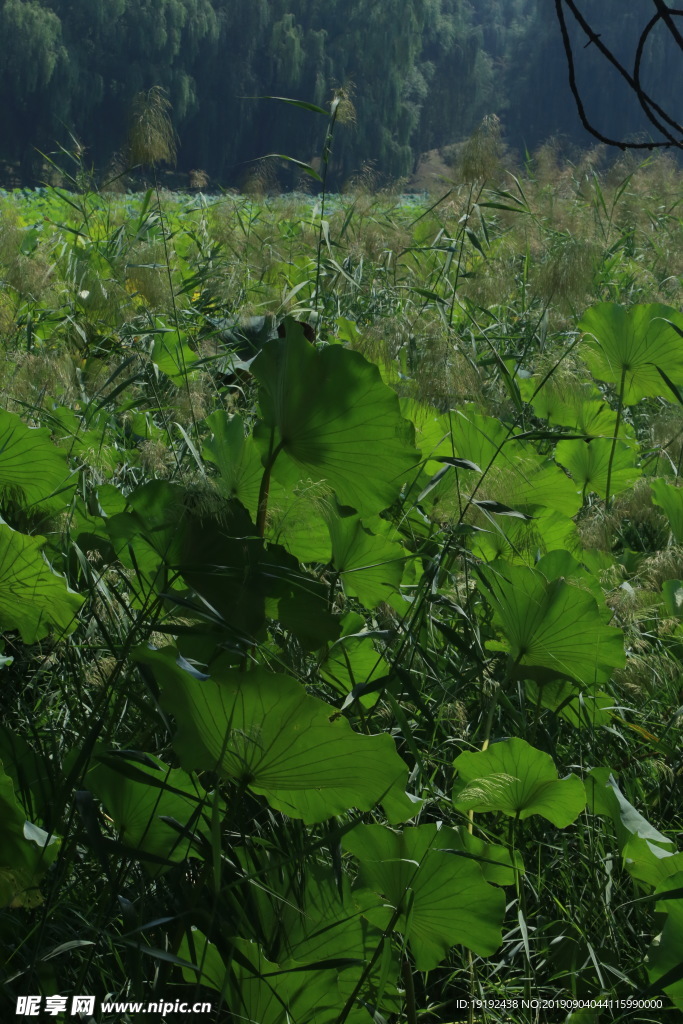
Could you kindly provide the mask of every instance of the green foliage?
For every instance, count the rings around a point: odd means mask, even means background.
[[[64,507],[69,486],[68,478],[70,474],[66,461],[66,454],[51,443],[50,432],[45,429],[29,429],[17,415],[4,410],[0,412],[0,486],[5,497],[13,499],[24,507],[42,506],[56,508]]]
[[[23,810],[16,799],[11,778],[4,773],[0,761],[0,807],[2,811],[3,829],[0,844],[0,907],[20,907],[33,908],[40,904],[43,898],[40,889],[40,881],[59,852],[59,840],[27,820]]]
[[[13,530],[5,524],[0,524],[0,626],[5,630],[18,629],[24,643],[32,643],[46,636],[53,629],[67,634],[77,628],[77,614],[83,603],[83,597],[69,590],[64,580],[51,570],[42,556],[41,549],[45,543],[45,538],[27,536]]]
[[[683,351],[680,344],[680,332],[683,328],[683,320],[675,309],[657,304],[638,305],[629,310],[611,303],[605,303],[592,307],[586,312],[579,325],[589,337],[583,351],[584,357],[595,378],[619,385],[624,405],[633,405],[644,397],[661,395],[665,389],[662,373],[675,384],[683,381]]]
[[[0,245],[2,363],[0,577],[4,845],[0,849],[2,993],[10,1017],[18,994],[82,991],[133,999],[211,997],[217,1019],[327,1024],[459,1019],[461,998],[623,999],[650,989],[663,1006],[634,1011],[637,1022],[680,1011],[680,762],[681,420],[676,349],[657,310],[667,288],[672,310],[681,290],[662,259],[660,287],[634,272],[652,263],[650,221],[629,250],[618,219],[630,199],[614,187],[614,217],[600,220],[577,172],[554,187],[519,177],[513,191],[455,185],[449,201],[409,206],[382,196],[330,197],[326,215],[307,202],[147,195],[137,198],[55,190],[3,200]],[[552,301],[534,276],[532,253],[552,260],[560,214],[591,239],[596,261],[582,322],[565,296]],[[172,51],[191,26],[177,4],[168,4],[146,43]],[[644,355],[633,371],[607,364],[661,344],[662,373],[653,378]],[[284,55],[309,44],[278,10]],[[652,210],[665,206],[646,176],[636,188],[650,188]],[[107,27],[104,9],[94,3],[85,14]],[[525,1010],[511,1008],[511,1024],[526,1024]]]
[[[359,825],[344,841],[344,847],[358,859],[360,864],[359,885],[383,897],[386,903],[367,912],[368,918],[380,928],[394,927],[408,941],[418,970],[432,970],[443,960],[450,946],[460,943],[482,955],[492,955],[500,945],[504,898],[502,891],[487,883],[477,863],[458,856],[460,844],[458,835],[432,824],[407,828],[399,835],[380,825]],[[497,852],[491,850],[490,854],[493,860]]]
[[[358,354],[333,345],[318,351],[307,341],[300,326],[293,323],[284,338],[269,342],[254,362],[252,372],[261,386],[259,396],[261,419],[255,434],[260,447],[264,466],[285,485],[310,477],[324,480],[333,488],[340,503],[363,513],[376,513],[394,503],[419,455],[411,449],[412,425],[400,416],[397,397],[382,381],[378,370]]]
[[[462,753],[454,763],[457,775],[453,798],[456,809],[476,811],[501,811],[522,820],[534,814],[542,815],[560,829],[573,823],[585,806],[585,796],[581,780],[573,775],[558,781],[557,771],[550,757],[519,738],[497,742],[480,753]]]
[[[166,867],[173,863],[186,861],[189,856],[199,857],[191,836],[192,831],[210,832],[210,822],[205,805],[212,800],[193,778],[180,769],[171,769],[157,758],[145,755],[144,761],[96,750],[86,779],[88,787],[98,798],[115,824],[121,843],[138,854],[153,875],[157,873],[159,863]],[[179,835],[168,819],[184,827],[191,825],[187,835]]]
[[[355,735],[344,718],[331,716],[329,705],[306,694],[300,684],[286,676],[255,670],[246,674],[227,670],[201,682],[178,666],[172,648],[156,653],[137,651],[138,659],[155,667],[162,690],[162,703],[181,725],[173,743],[182,763],[189,768],[215,771],[266,797],[273,807],[310,824],[324,820],[355,806],[368,810],[381,800],[390,821],[401,821],[415,813],[415,807],[404,793],[408,772],[397,755],[390,737],[384,734],[373,737]]]
[[[496,619],[507,641],[505,647],[521,674],[536,667],[546,669],[546,678],[568,678],[583,682],[590,687],[609,678],[613,671],[624,664],[623,637],[620,630],[602,623],[595,598],[584,589],[570,584],[562,577],[548,579],[543,572],[547,560],[552,566],[552,555],[546,555],[535,569],[496,562],[481,570],[483,594],[492,602]]]

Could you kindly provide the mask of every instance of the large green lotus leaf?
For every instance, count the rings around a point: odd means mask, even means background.
[[[391,669],[384,657],[375,650],[371,636],[343,636],[330,646],[319,666],[319,672],[322,678],[345,696],[357,687],[369,684],[390,674]],[[378,700],[379,690],[360,696],[360,703],[365,707],[372,707]]]
[[[70,472],[68,468],[66,454],[52,443],[50,431],[44,428],[28,428],[18,416],[5,410],[0,410],[0,490],[13,498],[25,507],[38,505],[49,508],[63,508],[68,504],[75,485],[69,482]]]
[[[209,833],[210,822],[202,820],[202,806],[206,799],[206,793],[196,780],[181,769],[172,769],[154,756],[147,754],[145,763],[99,749],[93,757],[93,764],[85,778],[86,785],[100,800],[115,824],[121,842],[126,846],[170,863],[184,861],[189,855],[201,857],[190,838],[182,836],[162,818],[171,818],[184,826],[190,824],[189,832],[204,830]],[[141,858],[152,874],[157,874],[166,868],[152,860],[147,862]]]
[[[600,394],[594,383],[578,383],[574,377],[558,377],[553,373],[537,391],[543,377],[537,374],[526,378],[518,376],[517,381],[520,393],[525,402],[530,403],[535,415],[551,425],[562,425],[592,436],[613,435],[616,424],[616,414],[607,403],[600,398]]]
[[[607,479],[612,452],[613,442],[607,438],[597,438],[588,443],[574,440],[562,441],[557,445],[555,456],[557,462],[565,467],[571,474],[583,495],[593,492],[601,497],[606,498]],[[610,484],[611,498],[631,487],[642,471],[636,466],[636,457],[632,447],[620,441],[615,445]]]
[[[0,818],[2,822],[0,833],[0,907],[34,907],[43,901],[38,884],[58,854],[59,840],[27,821],[25,813],[16,799],[11,778],[4,771],[0,761]]]
[[[257,914],[260,930],[272,939],[270,951],[278,962],[283,963],[293,960],[299,963],[308,963],[342,957],[362,962],[366,960],[366,939],[367,926],[362,914],[362,906],[352,897],[348,875],[342,875],[338,883],[329,867],[313,864],[308,865],[302,885],[298,880],[296,867],[291,871],[283,870],[280,864],[269,872],[259,871],[258,878],[263,884],[254,887],[250,897]],[[251,866],[245,857],[240,857],[247,874]],[[292,901],[292,892],[297,892],[296,902]]]
[[[389,524],[377,518],[368,526],[357,516],[342,517],[329,514],[328,523],[332,544],[332,564],[339,576],[346,594],[357,598],[368,610],[385,601],[399,589],[407,551],[391,537],[392,532]]]
[[[599,767],[591,770],[586,777],[585,786],[588,808],[594,814],[611,818],[614,823],[619,847],[623,850],[631,836],[639,836],[669,852],[675,852],[674,844],[647,821],[622,793],[610,767]]]
[[[509,435],[508,429],[500,420],[480,414],[476,404],[470,403],[458,409],[457,413],[450,418],[452,441],[452,452],[456,457],[469,459],[485,471],[493,459],[512,465],[513,459],[503,454],[507,446],[506,441]],[[517,450],[525,452],[531,451],[530,447],[521,443]]]
[[[525,566],[510,566],[502,561],[479,569],[484,582],[481,586],[483,594],[493,607],[495,619],[507,640],[511,658],[518,664],[521,675],[525,666],[544,667],[557,674],[557,678],[572,678],[589,686],[609,679],[614,669],[625,664],[623,634],[621,630],[604,624],[594,597],[585,590],[568,584],[562,578],[548,581],[542,572]]]
[[[457,492],[458,480],[462,493],[469,493],[481,470],[488,469],[485,487],[477,497],[496,498],[515,508],[533,506],[559,511],[566,516],[574,515],[578,508],[579,500],[571,487],[571,483],[551,459],[543,459],[530,444],[510,438],[508,428],[498,420],[481,415],[474,405],[467,405],[457,412],[446,416],[411,400],[402,400],[401,409],[415,424],[418,445],[426,461],[424,470],[411,493],[420,493],[439,470],[443,476],[429,491],[428,502],[457,514],[464,500]],[[458,476],[444,472],[444,464],[431,460],[453,457],[473,462],[479,469],[458,468]]]
[[[397,395],[382,382],[378,369],[358,353],[336,345],[317,349],[305,339],[301,325],[289,319],[284,337],[267,343],[252,365],[252,372],[261,385],[260,394],[261,422],[257,430],[265,459],[272,450],[281,445],[281,454],[275,461],[274,476],[284,484],[290,483],[292,462],[300,479],[324,480],[334,489],[341,504],[350,506],[365,514],[377,513],[394,503],[420,456],[413,446],[413,426],[400,415]]]
[[[264,472],[260,457],[252,438],[246,436],[242,418],[236,415],[230,416],[223,410],[217,410],[205,419],[205,424],[211,431],[211,436],[205,442],[203,448],[204,459],[211,462],[217,467],[219,474],[217,480],[220,493],[229,499],[237,499],[247,510],[255,521],[257,510],[260,485]]]
[[[601,398],[597,387],[592,383],[578,386],[574,378],[562,378],[558,381],[552,375],[531,402],[535,415],[553,425],[560,425],[572,428],[576,432],[595,438],[613,438],[617,427],[617,413]],[[518,378],[518,385],[524,401],[529,401],[540,380],[537,376],[526,379]],[[633,426],[621,420],[618,435],[634,448],[636,444]]]
[[[590,552],[580,552],[581,562],[567,550],[562,548],[550,550],[538,560],[535,566],[536,570],[541,573],[549,580],[562,578],[569,584],[589,591],[595,599],[600,617],[608,624],[613,617],[613,612],[605,602],[605,596],[598,577],[598,572],[589,570],[586,563]],[[607,569],[612,566],[612,561],[608,559]]]
[[[264,545],[241,505],[235,504],[226,508],[227,527],[211,522],[189,522],[182,536],[181,553],[175,566],[188,586],[195,590],[231,630],[245,636],[256,637],[264,630],[267,617],[277,618],[283,627],[295,634],[307,649],[318,649],[339,636],[339,622],[329,609],[328,587],[303,569],[294,557],[277,544]]]
[[[291,581],[293,589],[278,598],[266,601],[266,611],[270,618],[277,620],[281,627],[293,634],[305,650],[319,650],[328,643],[336,640],[339,634],[339,619],[328,610],[324,585],[310,576],[301,576],[297,581],[293,575]]]
[[[288,487],[275,480],[271,480],[269,495],[265,538],[284,547],[301,563],[328,563],[332,556],[332,544],[327,522],[333,506],[329,487],[323,481],[298,480]]]
[[[104,518],[113,516],[121,513],[125,511],[127,506],[127,500],[125,495],[116,487],[110,484],[105,484],[97,488],[96,494],[98,506],[98,514]]]
[[[683,348],[680,335],[667,321],[672,321],[683,331],[683,316],[674,308],[659,304],[638,304],[628,310],[618,304],[603,302],[588,308],[578,326],[587,335],[581,352],[595,378],[614,384],[619,388],[624,374],[624,404],[633,405],[645,397],[658,397],[667,393],[667,387],[660,373],[660,369],[675,383],[683,383]]]
[[[351,991],[364,973],[363,998],[387,1013],[401,1011],[396,986],[399,970],[388,943],[385,955],[369,968],[378,944],[382,942],[381,933],[370,924],[364,915],[367,908],[379,904],[379,897],[368,892],[363,900],[351,893],[348,875],[344,874],[337,880],[328,866],[309,864],[302,885],[296,863],[288,871],[278,864],[270,871],[265,871],[263,851],[253,850],[253,867],[258,870],[259,884],[251,887],[250,898],[255,935],[268,936],[269,954],[284,967],[315,963],[344,964],[339,980],[340,991]],[[252,862],[246,856],[239,856],[247,874],[252,867]],[[328,974],[331,986],[335,984],[336,971]]]
[[[452,418],[452,438],[456,456],[472,460],[485,471],[492,461],[494,467],[487,473],[485,488],[479,491],[476,497],[496,499],[517,510],[521,506],[538,506],[556,511],[572,517],[578,509],[580,501],[575,488],[565,474],[552,460],[539,455],[529,442],[513,440],[508,429],[501,421],[480,414],[475,406],[467,405]],[[470,479],[476,479],[471,472],[465,471]]]
[[[329,704],[308,695],[302,685],[292,678],[256,668],[246,674],[224,668],[219,677],[199,680],[179,666],[173,648],[157,651],[137,649],[137,659],[151,666],[162,689],[162,705],[175,716],[178,729],[173,743],[186,770],[208,769],[242,782],[280,811],[309,823],[321,821],[354,807],[368,811],[381,801],[389,820],[394,822],[409,819],[420,806],[406,795],[407,769],[388,734],[370,736],[355,734],[345,718],[336,716]]]
[[[136,488],[127,498],[125,511],[106,517],[105,528],[120,560],[142,576],[154,577],[160,566],[177,561],[181,547],[182,528],[187,515],[186,496],[183,488],[163,480],[153,480]]]
[[[60,633],[71,633],[77,626],[77,614],[85,599],[69,589],[64,579],[53,572],[40,553],[46,538],[27,536],[13,530],[4,523],[0,523],[0,630],[18,629],[25,644],[44,638],[52,629]]]
[[[200,967],[199,973],[187,966],[181,969],[186,982],[203,984],[222,993],[225,1008],[230,1010],[229,1019],[248,1024],[336,1024],[345,1002],[337,987],[335,973],[328,970],[306,969],[294,963],[285,969],[267,958],[258,944],[242,939],[231,939],[232,955],[229,968],[224,962],[217,948],[201,931],[192,928],[192,945],[185,936],[177,952],[180,958]],[[369,1024],[370,1018],[365,1012],[361,1015],[352,1013],[347,1019],[354,1024]]]
[[[614,707],[614,699],[602,691],[596,691],[589,694],[583,694],[577,685],[567,680],[537,682],[526,681],[526,692],[532,706],[542,706],[555,712],[576,728],[594,728],[598,726],[606,726],[612,724],[612,711]]]
[[[503,557],[510,562],[534,566],[538,559],[539,553],[568,548],[578,543],[578,536],[575,523],[565,514],[547,509],[535,509],[531,521],[508,516],[492,516],[487,533],[476,532],[468,540],[469,547],[476,556],[487,562]]]
[[[683,489],[667,483],[664,479],[660,478],[651,482],[651,488],[653,496],[653,503],[663,509],[669,521],[673,535],[677,543],[683,543]]]
[[[154,480],[138,487],[127,498],[126,511],[109,517],[105,521],[105,529],[120,561],[135,574],[129,580],[139,605],[148,601],[152,591],[164,592],[178,585],[178,581],[169,578],[169,567],[180,562],[186,520],[188,516],[185,491],[180,487],[163,480]]]
[[[683,898],[663,899],[655,903],[655,910],[666,914],[666,918],[661,932],[653,942],[648,951],[647,960],[648,975],[651,984],[661,983],[664,976],[671,972],[677,973],[677,979],[669,984],[663,984],[662,989],[677,1008],[683,1011]],[[660,883],[655,891],[655,895],[683,889],[683,871],[679,871]]]
[[[451,457],[455,455],[451,434],[453,421],[455,414],[440,414],[431,406],[420,403],[412,399],[403,398],[399,401],[402,415],[411,421],[415,428],[416,444],[426,462],[425,468],[428,474],[435,474],[444,464],[432,461],[439,456]],[[465,470],[465,479],[472,479],[472,470]]]
[[[127,499],[127,510],[105,520],[106,531],[121,561],[134,572],[130,585],[139,604],[149,600],[150,594],[190,588],[200,595],[199,610],[206,607],[208,616],[221,619],[232,632],[252,638],[263,632],[267,615],[279,618],[283,626],[295,634],[308,649],[316,649],[339,636],[338,622],[328,609],[327,587],[303,571],[291,555],[276,545],[265,546],[241,503],[227,498],[222,511],[224,525],[190,511],[191,493],[166,481],[152,481],[136,489]]]
[[[501,886],[515,885],[515,876],[526,873],[520,851],[514,851],[514,859],[508,848],[487,842],[471,833],[462,825],[447,830],[448,848],[463,856],[473,859],[479,866],[486,881]]]
[[[183,332],[165,326],[161,320],[157,319],[156,323],[157,327],[151,358],[161,371],[177,383],[185,381],[194,364],[198,361],[198,355],[187,344],[187,334]]]
[[[431,970],[444,960],[453,944],[462,944],[483,956],[490,956],[500,946],[505,900],[503,891],[487,883],[477,862],[450,852],[459,848],[459,839],[435,823],[406,828],[399,834],[379,825],[359,825],[342,840],[343,847],[358,859],[360,886],[382,896],[385,905],[365,911],[370,921],[385,929],[398,909],[400,913],[394,927],[408,940],[417,970]]]
[[[683,871],[683,852],[676,853],[638,835],[632,835],[626,842],[622,850],[623,863],[631,876],[637,880],[656,887],[676,873]]]
[[[453,793],[453,805],[463,812],[501,811],[507,815],[524,819],[534,814],[540,814],[559,828],[563,828],[574,822],[585,806],[586,796],[581,780],[573,775],[561,780],[551,757],[519,738],[492,743],[484,752],[463,752],[454,762],[457,775]]]
[[[325,516],[329,506],[329,488],[324,483],[307,480],[299,480],[295,477],[291,484],[285,485],[271,478],[268,496],[268,513],[265,538],[284,547],[301,562],[329,562],[331,555],[331,542]],[[219,491],[229,499],[237,499],[248,511],[253,521],[257,518],[259,494],[264,471],[259,451],[252,436],[245,436],[242,419],[238,416],[229,417],[222,409],[215,412],[205,420],[213,435],[204,445],[203,456],[215,464],[219,470],[218,483]]]
[[[572,516],[578,511],[580,499],[567,476],[552,459],[542,459],[536,455],[522,455],[518,450],[519,444],[511,443],[505,447],[505,453],[513,459],[512,466],[499,464],[500,482],[503,488],[499,493],[505,495],[505,502],[515,508],[533,507],[554,510],[566,516]],[[487,487],[493,497],[493,490],[490,482]]]

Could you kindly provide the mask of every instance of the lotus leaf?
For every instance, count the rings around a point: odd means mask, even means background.
[[[668,320],[683,330],[683,316],[674,308],[659,304],[638,304],[628,310],[615,303],[601,302],[588,309],[578,325],[587,336],[582,349],[582,353],[593,375],[598,379],[620,386],[623,377],[623,404],[632,405],[646,397],[659,397],[665,387],[660,369],[675,383],[683,383],[683,348],[680,335]]]
[[[280,448],[281,454],[274,462],[274,477],[285,484],[291,483],[292,463],[299,479],[325,480],[334,490],[341,504],[349,506],[364,514],[376,513],[393,504],[420,455],[413,446],[413,426],[401,417],[396,394],[382,382],[378,369],[359,354],[335,344],[319,350],[305,339],[301,325],[289,319],[284,337],[267,343],[252,365],[252,372],[261,385],[260,394],[261,420],[257,433],[266,463]]]
[[[40,536],[31,537],[15,531],[5,524],[0,523],[0,629],[18,629],[24,643],[32,643],[46,636],[52,629],[61,633],[69,633],[76,629],[78,612],[84,599],[69,589],[64,579],[53,572],[45,561],[40,550],[46,540]]]
[[[408,940],[417,970],[431,970],[445,959],[451,946],[461,944],[483,956],[491,955],[499,947],[505,902],[503,891],[487,883],[477,862],[456,854],[464,848],[460,836],[436,824],[404,828],[399,834],[379,825],[359,825],[343,839],[343,847],[359,861],[360,887],[384,896],[385,905],[365,911],[369,920],[384,929],[400,910],[394,926]]]
[[[257,668],[245,673],[224,669],[218,678],[197,679],[179,665],[173,648],[156,651],[138,648],[136,657],[153,669],[162,689],[162,705],[175,716],[177,724],[174,746],[186,770],[206,769],[241,782],[255,793],[263,795],[274,808],[308,823],[321,821],[354,807],[367,811],[381,801],[389,819],[394,822],[409,819],[419,808],[405,793],[408,772],[388,734],[371,736],[355,734],[345,718],[337,716],[329,705],[309,695],[294,678]]]
[[[548,580],[541,571],[524,566],[511,566],[501,561],[480,569],[484,595],[494,607],[494,617],[506,638],[511,658],[517,663],[521,675],[527,665],[544,667],[560,678],[570,678],[588,685],[608,680],[614,669],[625,665],[623,634],[621,629],[603,624],[595,598],[583,589],[568,584],[563,578]]]
[[[453,796],[454,806],[462,811],[499,811],[522,820],[539,813],[561,829],[574,822],[585,806],[586,800],[583,784],[579,778],[573,775],[561,780],[551,757],[519,738],[492,743],[484,752],[463,752],[453,763],[457,773]]]

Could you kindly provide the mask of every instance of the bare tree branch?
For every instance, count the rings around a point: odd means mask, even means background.
[[[643,86],[641,75],[645,48],[652,31],[658,26],[664,26],[680,50],[683,60],[683,35],[674,19],[683,17],[683,10],[674,8],[661,0],[653,0],[655,12],[639,35],[635,56],[633,73],[629,72],[604,41],[601,34],[596,32],[573,0],[555,0],[555,6],[567,62],[570,89],[574,98],[580,119],[585,129],[601,142],[624,150],[629,149],[683,148],[683,126],[649,95]],[[585,48],[593,44],[608,63],[612,65],[624,81],[626,89],[636,97],[646,117],[661,138],[646,142],[635,142],[611,138],[596,128],[587,115],[577,80],[573,48],[565,8],[588,38]]]

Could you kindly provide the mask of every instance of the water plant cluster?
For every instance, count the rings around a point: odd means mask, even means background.
[[[25,994],[212,1001],[217,1021],[275,1024],[675,1021],[683,1005],[683,852],[679,853],[683,628],[683,358],[681,177],[675,165],[662,158],[596,170],[596,153],[560,166],[548,147],[516,172],[500,165],[484,131],[465,149],[457,176],[417,205],[358,187],[329,204],[226,195],[214,202],[155,190],[133,197],[60,187],[0,199],[0,486],[1,707],[0,984],[8,1015]]]

